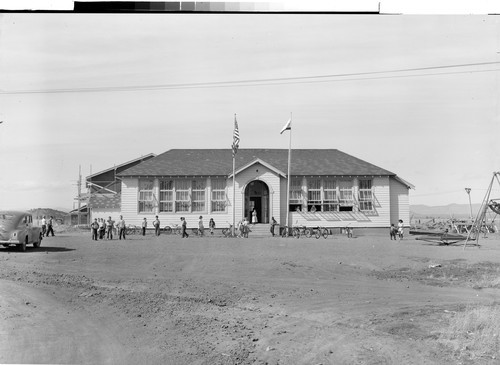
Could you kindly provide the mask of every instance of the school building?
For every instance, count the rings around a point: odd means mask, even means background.
[[[259,223],[268,224],[273,216],[282,226],[286,224],[288,209],[290,225],[322,226],[332,228],[348,226],[355,227],[378,228],[387,227],[401,219],[409,225],[409,190],[414,187],[394,173],[335,149],[292,149],[290,171],[290,199],[287,205],[287,191],[288,149],[239,149],[235,157],[235,183],[233,191],[233,161],[231,149],[172,149],[117,173],[117,177],[121,180],[120,211],[127,224],[140,225],[145,216],[150,223],[158,214],[162,226],[180,223],[180,217],[186,217],[188,227],[197,227],[199,215],[203,216],[206,226],[210,218],[214,218],[218,228],[227,227],[233,220],[233,209],[237,222],[245,217],[251,218],[251,211],[255,208]]]

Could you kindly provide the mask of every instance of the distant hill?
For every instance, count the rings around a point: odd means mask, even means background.
[[[65,217],[69,214],[66,212],[49,208],[37,208],[33,209],[30,209],[29,212],[33,215],[33,219],[36,220],[41,219],[44,215],[47,219],[51,216],[59,223],[63,223]]]
[[[423,218],[427,217],[432,218],[470,218],[470,208],[469,204],[448,204],[450,205],[440,206],[414,205],[410,205],[410,214],[415,218]],[[472,211],[474,217],[480,208],[481,204],[472,204]]]

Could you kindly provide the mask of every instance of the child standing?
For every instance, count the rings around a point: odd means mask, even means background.
[[[204,236],[204,230],[203,217],[201,216],[199,216],[199,226],[198,233],[199,231],[199,236]]]
[[[214,234],[215,224],[215,223],[213,219],[214,218],[210,218],[209,224],[210,234],[212,235]]]
[[[393,239],[396,240],[397,232],[398,231],[394,224],[391,224],[390,231],[390,239],[393,240]]]
[[[399,219],[398,224],[398,237],[400,241],[403,237],[404,233],[403,220]]]

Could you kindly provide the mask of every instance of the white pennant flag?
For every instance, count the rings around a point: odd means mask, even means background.
[[[283,128],[280,133],[281,134],[286,130],[291,130],[291,117],[287,122],[285,126]]]

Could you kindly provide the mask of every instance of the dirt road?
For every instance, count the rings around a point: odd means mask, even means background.
[[[0,249],[0,335],[0,363],[168,364],[455,364],[466,362],[453,347],[439,339],[452,316],[470,305],[494,303],[500,299],[499,288],[482,288],[477,285],[479,278],[500,271],[500,239],[496,236],[483,240],[481,249],[430,245],[410,239],[398,243],[385,237],[359,237],[351,239],[338,235],[327,239],[227,239],[215,237],[181,239],[177,236],[131,236],[125,241],[91,241],[87,233],[67,233],[45,239],[39,249],[29,248],[24,254],[13,249]],[[474,363],[493,363],[491,358],[477,358]]]

